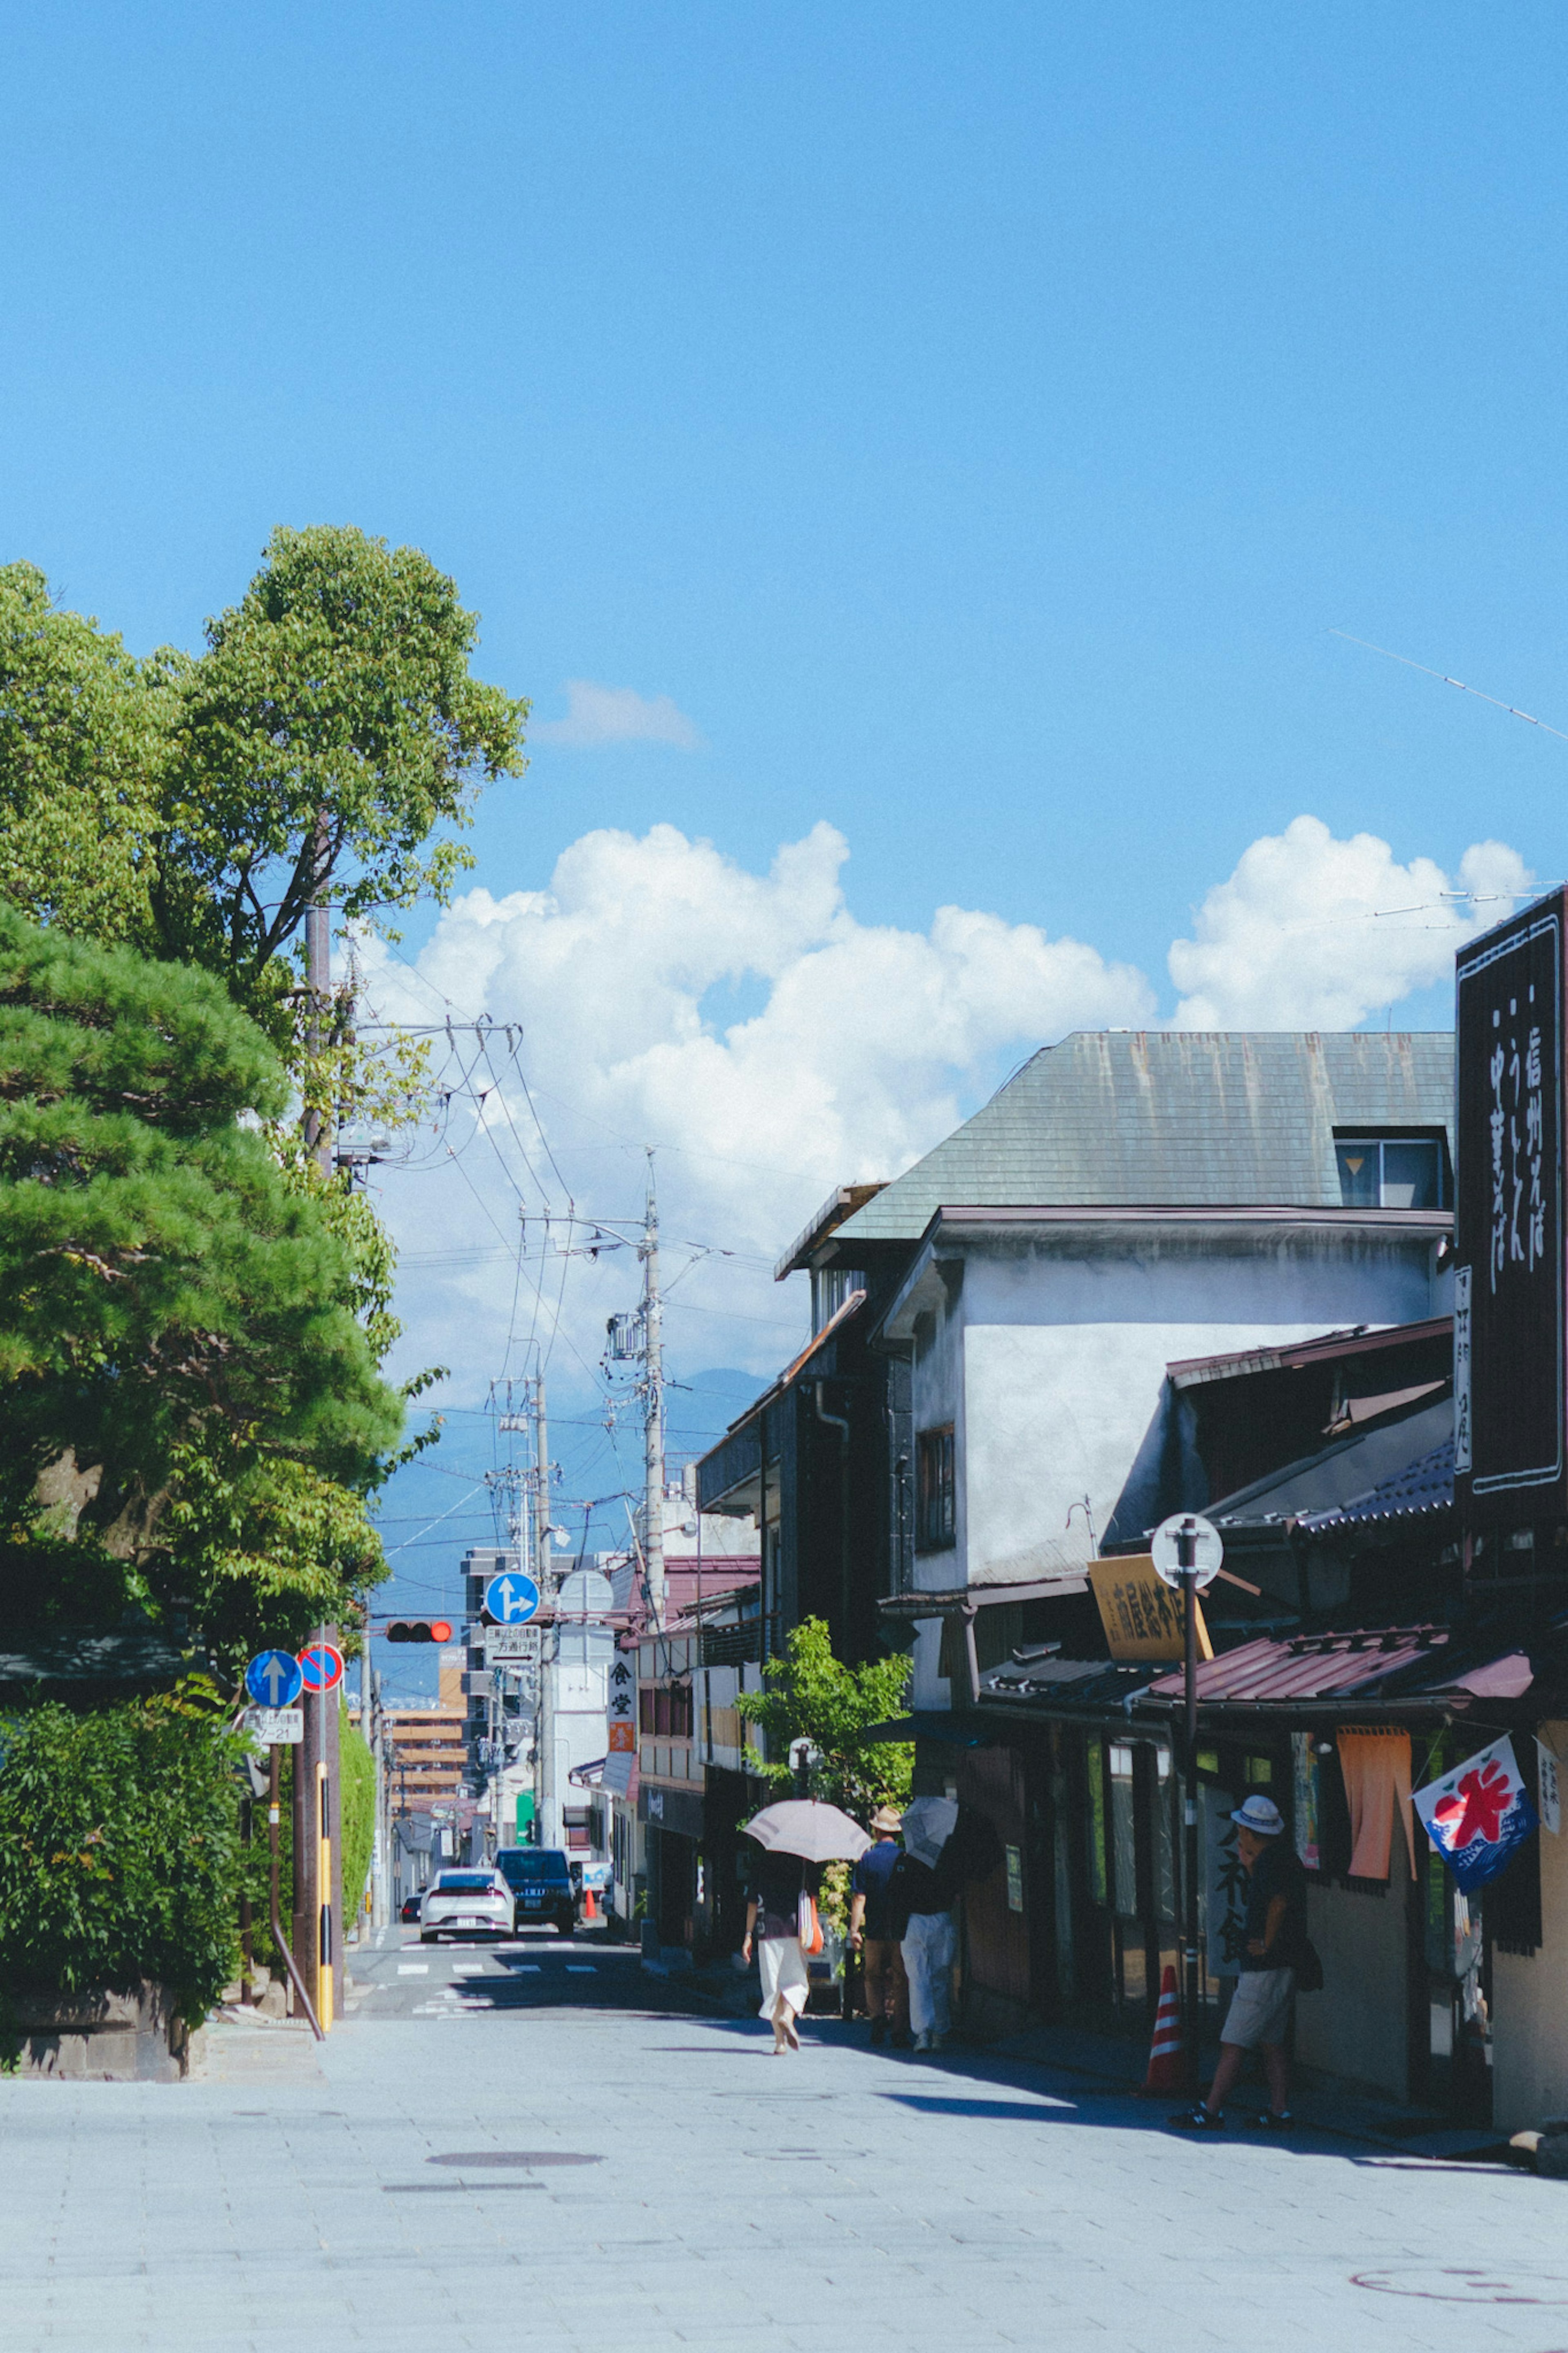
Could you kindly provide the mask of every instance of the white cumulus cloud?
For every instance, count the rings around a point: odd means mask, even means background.
[[[423,1148],[424,1169],[388,1176],[383,1202],[405,1254],[401,1309],[411,1323],[410,1354],[488,1371],[499,1366],[512,1306],[500,1252],[524,1206],[533,1219],[569,1188],[582,1211],[625,1218],[641,1201],[644,1144],[657,1145],[665,1232],[742,1254],[700,1265],[671,1296],[670,1339],[686,1362],[768,1365],[795,1336],[800,1310],[771,1285],[771,1261],[837,1183],[896,1175],[960,1121],[982,1068],[1079,1028],[1146,1021],[1154,1003],[1144,976],[1079,943],[979,912],[942,907],[924,933],[858,921],[839,880],[848,845],[823,823],[758,874],[666,824],[639,838],[611,829],[589,833],[561,855],[546,891],[468,892],[444,914],[414,974],[371,941],[362,950],[368,995],[380,1018],[427,1023],[444,1009],[521,1026],[530,1099],[499,1043],[454,1102],[447,1141]],[[565,1314],[581,1357],[596,1357],[605,1313],[632,1304],[637,1268],[623,1257],[573,1264]],[[552,1172],[531,1115],[535,1109],[561,1169]],[[447,1065],[460,1071],[468,1048],[459,1035]],[[462,1264],[458,1234],[479,1256]]]
[[[1529,870],[1516,852],[1499,841],[1479,842],[1465,851],[1453,879],[1428,857],[1400,863],[1386,842],[1368,833],[1337,840],[1321,820],[1303,814],[1278,836],[1260,838],[1245,851],[1230,877],[1209,891],[1194,916],[1194,937],[1173,942],[1167,959],[1172,980],[1183,994],[1173,1021],[1185,1029],[1352,1029],[1371,1014],[1449,975],[1458,944],[1502,917],[1530,882]]]
[[[558,1246],[593,1237],[562,1221],[569,1196],[578,1219],[635,1219],[642,1204],[646,1145],[655,1145],[670,1295],[667,1332],[675,1373],[726,1365],[765,1377],[800,1344],[802,1304],[771,1282],[773,1261],[837,1184],[896,1176],[961,1122],[1000,1068],[1080,1027],[1347,1028],[1447,975],[1458,942],[1501,916],[1530,878],[1516,851],[1492,841],[1468,849],[1452,878],[1429,858],[1401,861],[1373,835],[1337,840],[1319,819],[1304,817],[1248,848],[1167,957],[1181,1003],[1163,1018],[1144,974],[1082,943],[982,911],[941,906],[924,930],[861,922],[846,898],[844,836],[823,822],[758,873],[671,826],[588,832],[560,855],[545,889],[469,891],[445,912],[413,968],[374,940],[361,944],[368,1013],[386,1021],[497,1025],[488,1047],[461,1027],[436,1040],[436,1066],[451,1100],[437,1131],[382,1179],[381,1201],[403,1251],[398,1305],[410,1329],[400,1366],[445,1361],[469,1397],[504,1366],[510,1333],[515,1373],[560,1321],[552,1372],[579,1379],[599,1358],[605,1314],[635,1306],[639,1271],[628,1251],[566,1260]],[[521,1215],[527,1246],[521,1277],[513,1261]]]
[[[689,751],[702,747],[702,733],[668,695],[645,696],[629,687],[614,687],[579,678],[566,681],[567,714],[563,719],[535,724],[531,731],[534,741],[574,749],[590,749],[641,742],[664,744]]]

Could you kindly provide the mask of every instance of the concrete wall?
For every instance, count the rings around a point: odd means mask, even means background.
[[[1028,1240],[978,1239],[966,1244],[962,1283],[946,1282],[951,1301],[933,1306],[926,1345],[917,1348],[913,1387],[917,1430],[953,1420],[957,1438],[957,1544],[952,1552],[921,1557],[920,1583],[1022,1582],[1087,1553],[1081,1510],[1068,1527],[1068,1510],[1088,1494],[1097,1532],[1102,1535],[1161,1405],[1169,1361],[1291,1342],[1351,1324],[1386,1324],[1419,1319],[1435,1311],[1431,1245],[1321,1228],[1289,1234],[1264,1228],[1248,1238],[1098,1229],[1053,1231]]]
[[[1510,2132],[1539,2125],[1545,2117],[1568,2116],[1568,1831],[1555,1836],[1542,1829],[1539,1833],[1543,1943],[1533,1956],[1524,1957],[1494,1952],[1492,1966],[1493,2116],[1499,2129]],[[1568,1722],[1551,1722],[1540,1726],[1541,1737],[1562,1757],[1568,1757]]]
[[[1300,2063],[1403,2102],[1408,2095],[1408,1996],[1406,1924],[1411,1888],[1406,1862],[1405,1876],[1394,1875],[1384,1894],[1309,1883],[1307,1925],[1323,1964],[1326,1986],[1319,1994],[1301,1997],[1297,2002],[1296,2054]],[[1402,1843],[1396,1831],[1393,1862],[1400,1864]]]

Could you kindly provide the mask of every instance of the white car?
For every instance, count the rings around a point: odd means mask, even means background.
[[[434,1942],[443,1936],[497,1936],[510,1938],[515,1933],[515,1906],[511,1891],[499,1873],[489,1869],[448,1869],[438,1873],[424,1894],[419,1914],[421,1942]]]

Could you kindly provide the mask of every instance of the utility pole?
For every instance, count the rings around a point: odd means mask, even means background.
[[[293,1764],[294,1948],[315,2014],[327,2028],[342,2003],[342,1915],[339,1702],[336,1692],[304,1703],[304,1739],[295,1748]],[[328,848],[325,819],[318,819],[314,842],[318,895],[307,911],[308,1052],[317,1063],[325,1045],[325,1017],[330,996],[331,911],[324,895]],[[334,1139],[329,1111],[312,1107],[304,1114],[304,1142],[323,1183],[333,1176]],[[311,1639],[336,1643],[336,1626],[321,1626]]]
[[[555,1716],[558,1629],[541,1627],[538,1699],[536,1704],[536,1742],[539,1757],[540,1845],[563,1845],[559,1813],[560,1803]],[[532,1498],[533,1570],[542,1602],[550,1594],[550,1500],[545,1382],[542,1372],[533,1384],[535,1467]]]
[[[664,1486],[664,1442],[662,1382],[661,1311],[658,1261],[658,1225],[653,1153],[649,1148],[645,1230],[640,1250],[644,1272],[643,1315],[646,1464],[646,1492],[643,1541],[649,1611],[655,1632],[662,1630],[665,1610],[663,1517]]]

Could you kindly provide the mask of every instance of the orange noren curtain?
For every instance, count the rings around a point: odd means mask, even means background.
[[[1340,1729],[1336,1737],[1353,1838],[1350,1876],[1386,1880],[1390,1874],[1393,1826],[1396,1813],[1404,1827],[1412,1879],[1417,1874],[1411,1805],[1411,1740],[1407,1732]]]

